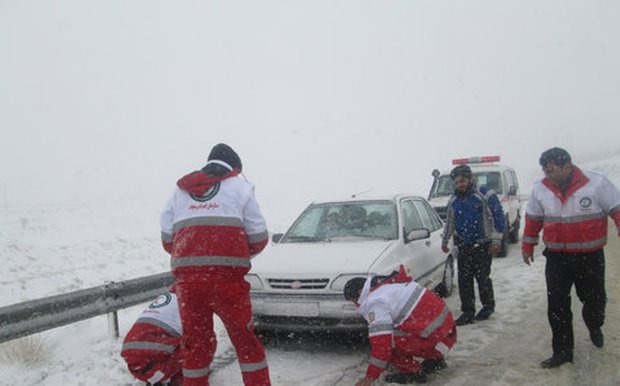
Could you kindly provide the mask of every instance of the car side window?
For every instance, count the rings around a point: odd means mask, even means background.
[[[412,201],[408,200],[402,203],[402,209],[403,225],[405,233],[406,234],[412,231],[412,230],[424,228],[419,214],[414,205]]]
[[[509,172],[512,178],[512,182],[513,186],[515,186],[517,193],[519,190],[519,186],[515,171],[510,170],[512,171]]]
[[[511,173],[508,171],[507,171],[503,173],[504,186],[504,190],[507,194],[509,191],[510,187],[514,185],[514,184]]]
[[[414,205],[420,214],[423,226],[428,229],[432,232],[442,227],[441,223],[436,213],[428,203],[421,201],[414,201]]]

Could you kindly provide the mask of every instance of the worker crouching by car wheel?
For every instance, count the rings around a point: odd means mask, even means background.
[[[345,285],[344,294],[346,299],[355,303],[364,319],[368,322],[369,338],[371,345],[371,357],[369,361],[365,378],[356,383],[356,386],[370,385],[391,365],[398,372],[384,376],[387,383],[426,383],[428,374],[447,367],[444,357],[457,341],[457,333],[455,323],[451,312],[441,298],[415,282],[406,273],[402,265],[399,272],[394,271],[391,275],[352,279]],[[422,363],[418,362],[419,357],[423,359]]]

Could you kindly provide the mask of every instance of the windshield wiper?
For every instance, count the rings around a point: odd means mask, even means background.
[[[286,241],[293,242],[315,242],[321,240],[317,238],[310,236],[303,236],[299,235],[301,236],[291,236],[287,237]]]
[[[377,239],[390,240],[391,238],[387,236],[376,235],[370,234],[360,234],[354,236],[364,238]]]

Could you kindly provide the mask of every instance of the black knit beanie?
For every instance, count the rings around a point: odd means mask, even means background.
[[[346,283],[343,291],[345,299],[349,301],[357,301],[364,286],[367,278],[357,277],[352,279],[351,279]]]
[[[240,158],[238,154],[228,145],[223,143],[219,143],[213,147],[208,157],[208,161],[215,160],[219,160],[224,162],[231,166],[233,169],[237,169],[242,170],[242,163]]]

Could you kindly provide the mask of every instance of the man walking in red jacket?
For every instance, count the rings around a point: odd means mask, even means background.
[[[404,384],[411,383],[426,383],[428,374],[446,367],[444,357],[456,342],[457,334],[455,323],[451,312],[443,301],[431,291],[419,285],[406,275],[402,265],[399,272],[394,272],[388,276],[378,276],[367,278],[355,278],[346,283],[344,291],[345,298],[355,303],[363,317],[367,320],[371,347],[371,354],[365,378],[358,382],[356,386],[370,386],[390,364],[399,372],[385,376],[385,381]],[[417,359],[424,359],[421,364]]]
[[[210,152],[206,166],[181,178],[177,183],[177,188],[169,199],[161,216],[162,241],[165,249],[171,254],[172,273],[175,277],[184,332],[182,344],[183,358],[183,385],[188,386],[208,385],[210,366],[214,355],[215,339],[213,320],[214,313],[221,319],[236,350],[243,379],[245,385],[260,386],[270,384],[268,368],[263,346],[253,330],[249,285],[243,277],[250,270],[250,258],[260,252],[266,246],[268,239],[266,224],[255,198],[253,185],[238,176],[242,168],[241,160],[237,153],[226,144],[217,144]]]
[[[542,368],[554,368],[573,360],[574,343],[570,292],[574,283],[578,298],[583,304],[582,316],[589,331],[592,343],[597,347],[604,346],[604,338],[601,328],[604,322],[606,301],[604,246],[607,240],[608,216],[612,218],[620,232],[620,192],[604,175],[583,170],[572,164],[570,155],[566,150],[556,147],[543,152],[539,161],[545,176],[543,180],[535,183],[526,212],[522,251],[523,261],[529,265],[534,261],[533,250],[538,241],[538,234],[542,230],[545,247],[543,254],[546,258],[545,274],[547,287],[548,317],[552,332],[553,355],[541,363]]]

